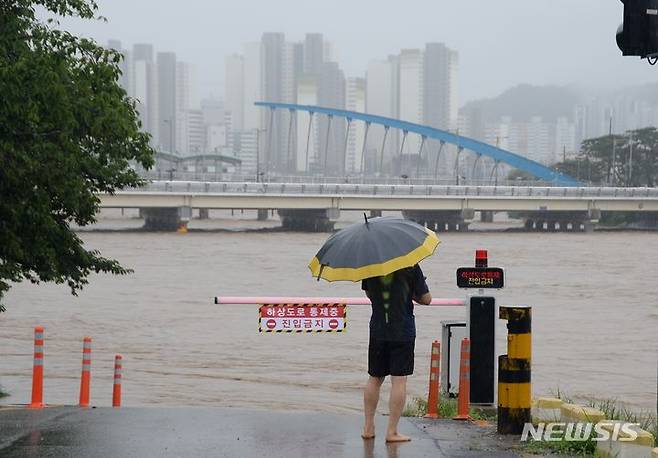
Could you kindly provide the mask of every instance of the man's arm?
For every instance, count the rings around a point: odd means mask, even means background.
[[[430,305],[432,300],[432,297],[430,292],[428,292],[419,297],[414,297],[414,299],[418,304],[425,305]]]
[[[365,293],[368,298],[371,299],[370,297],[370,293],[367,287],[366,280],[362,280],[361,285],[362,289]]]
[[[426,283],[426,279],[419,265],[414,266],[414,294],[413,298],[418,304],[425,305],[430,305],[432,298],[431,294],[428,287]]]

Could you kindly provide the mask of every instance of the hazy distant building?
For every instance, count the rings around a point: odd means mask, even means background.
[[[441,43],[428,43],[425,48],[424,55],[423,96],[423,114],[424,124],[444,130],[451,130],[456,128],[456,124],[458,111],[457,80],[458,54]]]
[[[242,161],[240,170],[242,174],[251,175],[251,174],[256,175],[257,171],[262,171],[262,169],[257,163],[257,156],[259,153],[257,142],[258,135],[256,130],[250,130],[241,132],[235,134],[234,144],[235,151],[237,152],[236,156]]]
[[[298,80],[304,73],[303,64],[304,66],[304,45],[301,43],[294,43],[286,42],[284,50],[283,73],[283,89],[282,100],[288,103],[296,103],[297,89]]]
[[[206,131],[206,139],[205,143],[207,152],[216,154],[220,151],[227,146],[226,137],[226,126],[223,124],[213,124],[207,125],[207,123],[205,127]]]
[[[134,44],[133,49],[133,58],[136,62],[141,60],[149,62],[153,62],[154,50],[153,45],[151,44],[137,43],[139,44]]]
[[[232,122],[232,129],[238,131],[242,131],[244,127],[245,95],[245,85],[244,58],[242,55],[234,54],[225,58],[225,110],[231,114]]]
[[[365,133],[365,124],[362,122],[353,121],[349,127],[349,134],[347,140],[347,152],[345,170],[346,174],[360,174],[362,170],[364,157],[362,154],[364,145]],[[366,83],[364,78],[348,78],[346,85],[346,109],[352,111],[361,112],[365,112],[366,104]]]
[[[424,119],[424,57],[422,51],[418,49],[405,49],[400,52],[399,61],[399,118],[402,120],[423,125]],[[411,133],[400,147],[402,155],[411,155],[418,154],[420,143],[420,137]]]
[[[185,156],[198,155],[206,153],[206,127],[203,121],[203,112],[197,108],[193,110],[188,110],[178,113],[179,117],[177,124],[178,130],[176,138],[177,140],[177,150],[180,155]]]
[[[322,65],[325,61],[325,47],[323,35],[319,33],[307,33],[305,37],[303,49],[303,70],[305,75],[317,75],[320,73]]]
[[[132,89],[131,96],[135,98],[137,102],[137,108],[144,130],[151,134],[151,144],[157,147],[159,140],[158,97],[158,84],[157,71],[153,59],[153,46],[150,44],[134,44],[133,51],[132,80],[130,85]]]
[[[194,68],[191,64],[183,62],[177,62],[176,69],[176,110],[180,112],[184,112],[193,108],[198,108],[199,104],[197,98],[195,79],[195,73]]]
[[[296,171],[305,173],[310,171],[311,165],[318,162],[318,115],[310,116],[309,113],[298,111],[296,114],[296,156],[295,161],[296,167]],[[312,76],[304,76],[299,79],[297,90],[297,103],[304,105],[318,105],[318,91],[316,78]]]
[[[399,90],[398,86],[399,72],[398,60],[397,56],[391,56],[387,59],[372,61],[368,64],[366,76],[366,105],[365,109],[367,113],[397,119],[399,115]],[[371,126],[368,132],[368,144],[365,161],[366,165],[366,171],[373,172],[379,167],[379,158],[384,139],[384,129],[379,126]],[[388,162],[397,152],[398,146],[397,141],[399,133],[393,130],[388,132],[384,149],[384,161]]]
[[[159,147],[166,151],[173,151],[175,143],[176,121],[176,96],[177,92],[176,83],[177,65],[175,52],[158,52],[157,57],[158,95],[159,102],[158,107],[159,129]]]
[[[555,132],[553,149],[554,153],[553,157],[549,159],[549,164],[563,161],[564,158],[571,158],[578,149],[576,141],[576,125],[566,117],[561,117],[557,119],[555,127]]]
[[[319,116],[319,135],[321,143],[321,163],[316,164],[321,172],[332,176],[342,175],[344,159],[345,119],[341,117],[335,117]],[[336,62],[324,62],[321,68],[318,83],[318,105],[325,107],[341,109],[345,109],[345,75]]]
[[[263,66],[261,61],[262,47],[262,43],[249,43],[244,46],[243,62],[244,80],[243,130],[248,130],[261,128],[261,115],[262,109],[254,105],[255,102],[265,100],[262,87],[261,75]]]
[[[209,97],[201,100],[200,106],[203,113],[203,117],[205,125],[223,125],[224,123],[225,109],[224,102],[218,98]]]
[[[284,68],[285,38],[283,33],[268,32],[263,34],[262,39],[261,59],[262,65],[261,71],[262,95],[264,101],[273,102],[284,102]],[[286,167],[286,159],[283,154],[284,142],[284,114],[282,110],[271,111],[262,109],[262,124],[268,128],[266,146],[263,157],[265,172],[282,172]]]

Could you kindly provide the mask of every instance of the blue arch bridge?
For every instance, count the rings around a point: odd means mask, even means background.
[[[273,126],[276,110],[284,110],[289,112],[288,139],[288,148],[287,155],[291,154],[290,149],[293,127],[297,112],[305,112],[309,114],[308,131],[306,137],[305,153],[307,162],[311,143],[311,133],[314,117],[322,115],[327,118],[322,138],[317,139],[321,149],[320,158],[324,163],[323,171],[327,172],[327,161],[329,154],[329,143],[332,132],[332,119],[342,119],[347,124],[343,152],[342,164],[346,163],[349,135],[355,121],[365,122],[365,127],[360,157],[361,163],[358,169],[365,175],[366,151],[370,129],[373,125],[383,126],[384,132],[382,142],[375,165],[378,176],[384,176],[384,155],[390,129],[402,131],[398,160],[402,156],[405,143],[409,134],[420,136],[419,149],[415,155],[416,171],[416,178],[421,176],[421,164],[427,164],[423,169],[432,168],[434,180],[438,177],[439,163],[446,145],[454,145],[457,149],[454,165],[454,176],[458,185],[460,176],[458,169],[462,152],[466,150],[475,154],[472,167],[472,178],[483,156],[494,161],[488,178],[490,183],[498,174],[499,165],[504,164],[524,172],[547,184],[565,187],[583,186],[578,180],[522,156],[489,144],[453,133],[428,126],[380,116],[352,111],[316,106],[271,102],[256,102],[255,105],[269,109],[268,147],[266,151],[271,151]],[[439,143],[435,152],[427,151],[428,139]]]

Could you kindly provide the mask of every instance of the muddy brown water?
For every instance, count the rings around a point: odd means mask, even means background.
[[[78,399],[82,338],[87,334],[93,337],[92,404],[111,405],[113,354],[124,355],[124,406],[227,406],[343,412],[359,411],[365,374],[369,308],[351,306],[346,334],[258,334],[257,306],[213,304],[215,295],[287,295],[350,296],[362,294],[357,284],[318,282],[311,278],[306,264],[329,235],[294,233],[212,232],[168,233],[96,232],[80,234],[88,247],[98,249],[136,271],[127,277],[96,275],[78,297],[72,297],[64,286],[18,284],[5,296],[8,312],[0,315],[0,384],[11,394],[5,403],[27,403],[30,396],[33,326],[42,324],[46,330],[45,359],[45,400],[50,403],[73,404]],[[575,397],[615,398],[627,402],[634,410],[655,410],[658,330],[658,304],[655,272],[658,234],[633,232],[562,234],[490,233],[444,234],[436,255],[422,264],[434,297],[465,297],[455,286],[455,268],[472,264],[475,248],[489,248],[491,265],[506,267],[508,287],[496,294],[499,305],[533,305],[533,391],[536,396],[561,391]],[[409,382],[409,396],[426,396],[431,341],[440,338],[440,321],[464,318],[464,308],[417,308],[416,372]],[[253,227],[256,223],[237,213],[234,217],[199,224],[203,227]],[[505,352],[504,321],[497,328],[497,353]],[[118,220],[113,223],[122,227],[140,224],[134,220]]]

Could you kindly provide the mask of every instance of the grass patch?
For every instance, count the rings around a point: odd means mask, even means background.
[[[600,410],[606,414],[606,419],[619,420],[625,422],[638,424],[640,428],[651,433],[654,438],[654,445],[658,447],[658,420],[656,416],[648,413],[637,413],[629,409],[617,400],[610,399],[604,400],[589,400],[586,405]]]
[[[440,418],[454,418],[457,414],[457,399],[450,397],[441,392],[439,403],[439,414]],[[402,416],[407,417],[422,417],[426,415],[428,410],[428,405],[426,400],[421,398],[415,398],[409,403],[408,403],[403,411]],[[482,420],[495,421],[496,417],[495,415],[488,415],[484,412],[478,409],[471,408],[469,415],[476,420]]]
[[[566,403],[574,403],[594,408],[604,412],[606,419],[615,420],[638,424],[640,428],[653,434],[654,440],[654,445],[658,447],[658,422],[656,416],[648,413],[638,413],[629,409],[622,403],[615,399],[611,399],[595,400],[591,399],[584,402],[578,402],[567,396],[558,389],[554,396],[562,400]],[[555,442],[535,441],[531,440],[524,445],[523,449],[529,452],[538,453],[552,453],[560,455],[582,457],[595,457],[599,456],[596,450],[596,441],[593,440],[596,434],[592,428],[592,432],[586,441],[579,442],[563,440]]]
[[[573,441],[565,440],[563,435],[559,441],[552,442],[538,441],[529,438],[528,442],[523,443],[523,450],[532,453],[546,454],[547,453],[571,457],[595,457],[599,456],[596,450],[596,442],[593,440],[596,435],[593,428],[590,434],[584,441]],[[554,438],[559,438],[557,435],[553,435]]]

